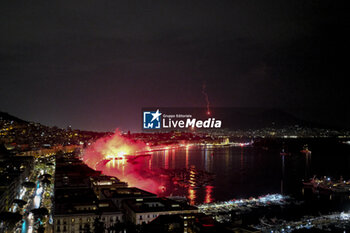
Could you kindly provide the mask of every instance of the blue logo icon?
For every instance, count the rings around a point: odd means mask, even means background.
[[[143,114],[143,129],[160,129],[161,127],[161,114],[163,114],[159,112],[159,109],[156,110],[158,111],[144,111]]]

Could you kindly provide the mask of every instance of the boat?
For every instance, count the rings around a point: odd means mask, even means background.
[[[281,156],[291,155],[291,153],[290,152],[286,152],[283,148],[282,151],[280,153]]]
[[[339,193],[346,193],[350,192],[350,183],[344,180],[342,176],[341,176],[339,180],[340,181],[336,181],[338,182],[332,184],[331,190],[334,192]]]
[[[308,182],[303,180],[302,182],[304,186],[310,187],[314,187],[315,185],[315,178],[311,178],[313,179],[309,179],[311,180],[309,181]]]
[[[307,155],[311,154],[311,152],[308,148],[308,146],[306,143],[303,147],[303,148],[300,152]]]
[[[332,191],[336,193],[346,193],[350,192],[350,186],[338,186],[334,187],[335,186],[331,187],[331,191]]]
[[[329,177],[325,177],[322,179],[318,179],[314,176],[310,181],[306,182],[307,181],[303,181],[303,185],[306,187],[314,188],[315,190],[331,192],[338,193],[346,193],[350,192],[350,182],[348,181],[344,181],[341,176],[340,180],[336,181],[332,181]]]

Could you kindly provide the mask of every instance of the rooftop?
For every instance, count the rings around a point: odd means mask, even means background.
[[[142,197],[140,198],[147,197],[156,197],[157,195],[135,187],[126,187],[124,188],[106,188],[102,189],[102,193],[105,198],[135,198]]]
[[[151,212],[173,211],[190,210],[197,210],[197,208],[188,204],[179,202],[165,198],[159,198],[155,197],[157,198],[151,198],[141,199],[143,198],[125,200],[124,203],[131,209],[136,213]]]
[[[55,215],[66,214],[88,214],[106,212],[119,212],[120,210],[114,205],[112,201],[108,200],[98,200],[95,194],[91,188],[78,188],[76,189],[57,189],[55,193]]]

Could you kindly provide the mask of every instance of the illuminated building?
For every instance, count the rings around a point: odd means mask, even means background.
[[[138,199],[130,199],[124,201],[123,206],[125,210],[125,214],[126,220],[138,225],[139,224],[148,223],[156,218],[161,215],[189,214],[193,214],[198,213],[198,209],[195,207],[184,203],[178,202],[165,198],[148,198],[144,199],[140,198]]]
[[[82,232],[87,224],[91,230],[92,229],[95,218],[99,218],[107,228],[113,225],[117,222],[123,222],[123,215],[120,209],[115,206],[112,201],[106,200],[99,200],[91,189],[80,188],[82,189],[76,189],[56,190],[55,197],[56,199],[54,213],[54,232]]]
[[[0,211],[8,211],[12,204],[14,200],[19,194],[21,185],[29,175],[33,168],[33,157],[18,157],[9,155],[4,148],[0,148]]]
[[[101,189],[100,194],[100,198],[103,200],[112,200],[115,205],[119,208],[122,208],[122,202],[125,200],[138,198],[137,199],[143,198],[141,199],[154,198],[157,196],[155,194],[148,192],[144,190],[133,187],[124,187],[122,188],[116,188],[118,189],[113,188],[109,188]]]
[[[127,187],[127,183],[120,181],[118,178],[110,176],[106,176],[100,175],[102,176],[96,176],[90,177],[90,180],[91,186],[98,197],[99,198],[101,198],[101,191],[104,189],[113,189],[115,190],[117,188],[125,188]]]

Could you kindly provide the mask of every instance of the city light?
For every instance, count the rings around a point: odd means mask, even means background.
[[[0,42],[0,232],[28,233],[157,232],[269,232],[273,233],[314,232],[350,232],[350,118],[347,56],[349,20],[346,2],[326,0],[322,1],[255,1],[253,5],[243,1],[166,1],[147,3],[128,1],[114,1],[107,4],[103,1],[60,1],[56,3],[1,1]]]

